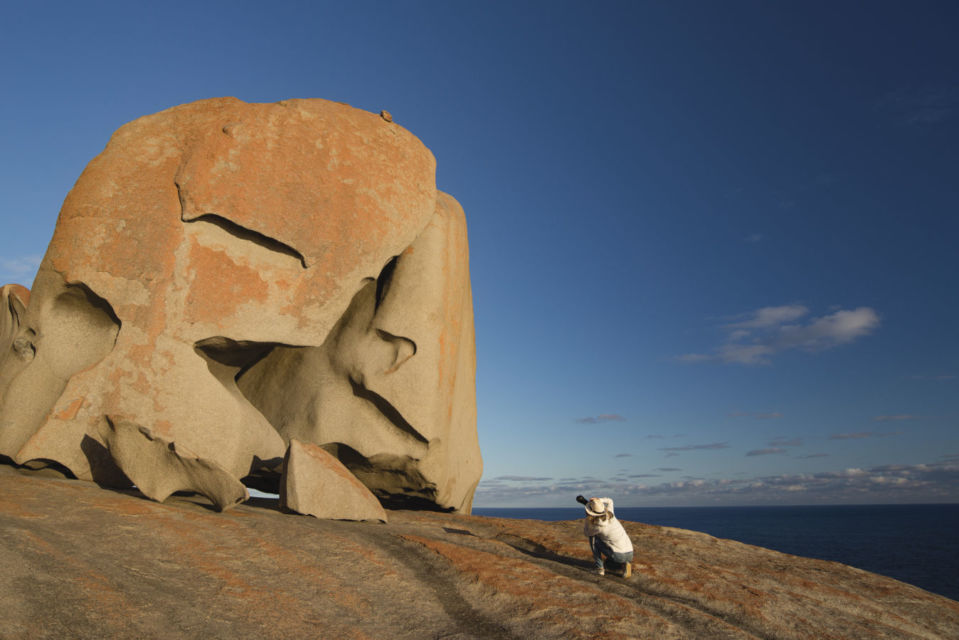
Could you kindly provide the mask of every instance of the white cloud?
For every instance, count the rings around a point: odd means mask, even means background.
[[[880,432],[866,431],[862,432],[842,433],[830,435],[828,439],[835,440],[846,440],[863,439],[894,436],[901,434],[898,432]]]
[[[0,285],[5,284],[7,280],[19,280],[28,284],[32,281],[43,257],[39,255],[27,255],[18,257],[4,258],[0,258]]]
[[[887,465],[868,469],[854,468],[831,472],[775,475],[745,478],[693,479],[653,484],[587,479],[575,483],[533,484],[522,486],[502,486],[498,483],[481,482],[476,495],[476,506],[518,504],[529,505],[560,505],[573,502],[574,494],[586,492],[613,496],[619,506],[659,504],[663,503],[675,506],[701,504],[813,504],[924,502],[954,501],[959,492],[959,461],[950,461],[913,465]]]
[[[854,310],[841,310],[829,315],[814,319],[810,324],[804,326],[796,325],[787,325],[779,328],[779,338],[776,342],[780,348],[800,348],[812,351],[822,350],[850,342],[873,331],[879,324],[879,316],[872,308],[860,307]]]
[[[843,345],[869,334],[879,326],[880,320],[876,311],[868,307],[836,311],[830,314],[798,322],[809,314],[809,310],[801,305],[787,305],[776,307],[764,307],[748,314],[741,320],[722,326],[726,334],[722,343],[710,353],[694,353],[678,356],[678,360],[688,362],[719,361],[717,362],[750,365],[770,365],[772,356],[787,350],[802,350],[808,352],[817,352]]]
[[[717,359],[726,363],[731,363],[751,365],[756,364],[769,364],[769,357],[775,353],[775,349],[768,345],[757,344],[747,345],[736,343],[729,343],[719,347],[716,352],[716,357],[711,359]]]
[[[626,418],[618,414],[599,414],[601,415],[581,418],[577,419],[576,422],[586,424],[596,424],[610,422],[621,422],[626,421]]]
[[[765,307],[749,314],[746,320],[726,325],[728,329],[749,329],[774,327],[785,323],[794,321],[808,314],[808,309],[801,305],[786,305],[777,307]]]
[[[699,450],[712,450],[725,449],[729,447],[728,442],[716,442],[718,443],[701,444],[687,445],[683,446],[662,448],[661,451],[673,452]]]
[[[748,451],[745,455],[748,457],[760,456],[765,455],[772,455],[785,453],[786,449],[779,447],[772,447],[770,448],[760,449]]]

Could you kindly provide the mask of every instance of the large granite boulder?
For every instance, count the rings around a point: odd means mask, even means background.
[[[465,228],[459,205],[435,189],[433,156],[417,138],[387,118],[324,100],[293,100],[272,104],[249,104],[230,98],[199,101],[138,119],[118,130],[102,153],[89,164],[66,199],[51,242],[29,295],[5,287],[0,343],[0,453],[22,463],[39,460],[58,462],[78,477],[113,486],[127,485],[138,464],[152,465],[148,455],[126,459],[122,472],[106,444],[107,416],[150,427],[151,434],[221,468],[236,479],[278,471],[291,437],[327,446],[384,500],[422,500],[423,506],[468,511],[482,469],[475,430],[474,351]],[[299,358],[305,365],[288,369],[284,362]],[[310,379],[317,366],[324,367],[323,378]]]

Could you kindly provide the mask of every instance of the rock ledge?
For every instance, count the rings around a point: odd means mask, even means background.
[[[219,514],[200,496],[176,496],[160,505],[133,491],[103,491],[91,483],[36,476],[0,465],[0,608],[3,612],[2,638],[63,638],[407,638],[740,638],[785,639],[832,638],[946,639],[959,637],[959,603],[900,582],[835,563],[792,556],[688,531],[627,522],[637,552],[632,580],[590,573],[590,559],[579,521],[549,523],[428,512],[390,511],[389,524],[331,521],[280,513],[274,501],[252,500]]]

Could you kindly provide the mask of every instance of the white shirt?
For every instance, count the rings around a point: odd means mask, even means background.
[[[609,498],[602,498],[601,501],[606,505],[606,509],[611,518],[593,524],[587,516],[584,525],[584,533],[587,537],[598,536],[615,552],[620,553],[633,552],[633,547],[631,541],[625,530],[613,513],[613,501]]]

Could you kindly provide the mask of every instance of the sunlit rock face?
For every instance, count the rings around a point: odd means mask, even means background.
[[[279,495],[280,506],[285,509],[325,519],[360,520],[386,522],[388,518],[379,501],[346,467],[329,453],[319,446],[292,439],[284,461],[285,472]]]
[[[466,228],[462,210],[452,198],[440,193],[435,213],[413,243],[357,291],[348,308],[319,347],[277,347],[239,376],[239,388],[285,437],[323,444],[385,502],[394,507],[438,506],[469,512],[473,491],[482,471],[475,431],[475,390],[472,306],[466,258]]]
[[[482,469],[475,427],[475,362],[465,220],[455,200],[435,190],[433,155],[414,136],[388,119],[341,104],[319,100],[293,100],[272,104],[248,104],[235,99],[213,99],[176,107],[126,124],[88,166],[64,202],[52,240],[31,291],[4,288],[0,336],[0,453],[19,462],[54,460],[81,478],[121,486],[129,483],[106,447],[107,419],[128,421],[241,479],[253,471],[278,471],[291,438],[320,445],[335,455],[384,501],[468,511]]]

